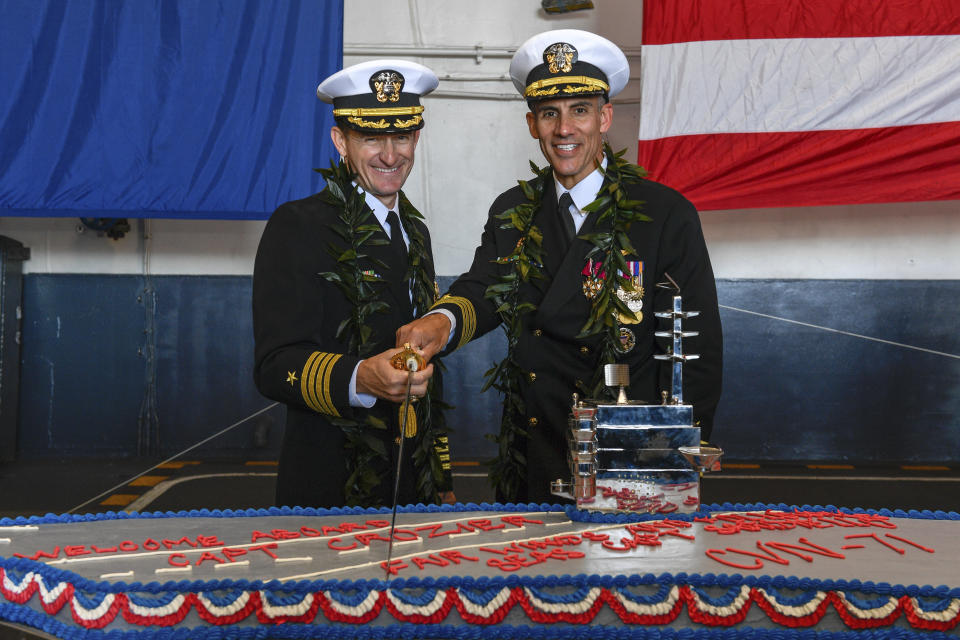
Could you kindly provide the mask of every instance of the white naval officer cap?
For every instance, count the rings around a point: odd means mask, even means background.
[[[605,95],[610,99],[623,89],[629,78],[629,65],[625,55],[618,46],[605,38],[586,31],[570,29],[563,29],[544,32],[531,37],[518,48],[511,61],[510,76],[518,92],[529,101],[590,95]]]
[[[335,73],[321,82],[317,89],[318,98],[333,105],[333,114],[338,125],[366,133],[378,134],[403,132],[421,129],[425,123],[422,116],[424,108],[420,103],[420,97],[434,90],[438,85],[439,81],[435,73],[421,64],[401,60],[379,59],[356,64]]]

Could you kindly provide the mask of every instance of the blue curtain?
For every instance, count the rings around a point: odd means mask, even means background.
[[[331,109],[315,97],[316,84],[342,66],[343,0],[0,0],[0,216],[145,217],[263,219],[280,203],[317,192],[323,179],[311,169],[328,166],[334,154],[328,131],[333,124]]]

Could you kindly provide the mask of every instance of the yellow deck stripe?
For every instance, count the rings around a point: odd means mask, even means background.
[[[181,469],[185,466],[190,465],[198,465],[202,463],[199,461],[176,461],[172,462],[167,462],[157,465],[156,469]]]
[[[168,476],[143,475],[128,483],[128,486],[147,486],[152,487],[168,479],[170,477]]]

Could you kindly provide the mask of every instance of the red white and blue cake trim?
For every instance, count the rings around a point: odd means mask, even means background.
[[[735,626],[737,637],[804,637],[830,615],[842,620],[842,628],[828,637],[864,637],[859,630],[873,630],[888,638],[956,631],[960,620],[959,587],[803,577],[736,572],[665,572],[610,575],[520,575],[504,571],[502,575],[343,580],[321,579],[286,582],[235,579],[134,582],[91,580],[31,557],[4,557],[0,559],[0,619],[35,627],[58,637],[218,638],[241,637],[322,638],[528,638],[618,638],[709,637]],[[712,528],[717,537],[733,533],[731,527],[773,527],[791,513],[795,523],[819,513],[818,526],[831,522],[851,530],[844,537],[869,535],[860,530],[896,518],[943,521],[960,520],[956,513],[880,511],[758,505],[719,505],[670,520]],[[383,510],[270,509],[251,512],[198,512],[174,514],[111,514],[0,520],[0,530],[41,525],[129,519],[364,516],[382,514]],[[665,520],[635,515],[588,514],[547,505],[459,505],[447,508],[407,507],[403,513],[542,512],[600,525],[622,525]],[[754,551],[727,546],[708,549],[720,558],[738,556],[737,564],[753,560],[777,567],[776,558],[804,559],[819,547],[811,540],[810,546],[782,544]],[[871,532],[869,542],[923,554],[934,550],[901,534]],[[681,620],[694,625],[681,633],[670,626]],[[731,513],[756,514],[753,518],[724,515]],[[588,539],[598,550],[603,541]],[[633,536],[651,536],[637,528]],[[853,538],[849,547],[862,546]]]

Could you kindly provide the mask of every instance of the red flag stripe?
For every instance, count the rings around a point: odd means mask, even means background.
[[[651,178],[679,190],[701,210],[791,206],[802,206],[960,199],[960,122],[851,130],[691,135],[639,142],[638,160],[650,173]]]
[[[915,35],[960,35],[960,3],[956,0],[726,0],[645,0],[643,4],[643,45],[658,45],[693,41],[780,38],[873,37]]]

